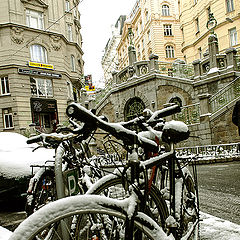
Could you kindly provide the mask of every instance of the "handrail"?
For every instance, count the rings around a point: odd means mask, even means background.
[[[233,81],[227,85],[210,98],[209,102],[211,107],[211,110],[212,114],[216,112],[220,109],[225,106],[229,103],[235,99],[240,96],[240,76]]]

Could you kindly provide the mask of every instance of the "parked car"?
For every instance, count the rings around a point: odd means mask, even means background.
[[[0,201],[1,209],[22,209],[25,204],[25,198],[29,180],[32,175],[32,169],[30,166],[34,164],[37,165],[42,165],[48,160],[53,160],[54,153],[54,149],[49,149],[41,148],[35,151],[33,151],[39,144],[31,144],[29,145],[26,143],[27,137],[17,133],[7,132],[0,132]],[[37,169],[35,167],[35,172]]]

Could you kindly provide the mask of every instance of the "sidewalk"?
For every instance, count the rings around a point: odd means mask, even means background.
[[[204,213],[201,212],[201,217],[203,220],[200,224],[200,232],[201,240],[240,240],[240,225],[235,224],[229,221],[215,217],[211,215]]]
[[[205,213],[201,213],[201,217],[203,220],[200,225],[201,240],[240,240],[240,225],[235,224],[231,222],[221,219]],[[8,240],[11,234],[11,232],[6,229],[2,227],[0,227],[0,240]]]

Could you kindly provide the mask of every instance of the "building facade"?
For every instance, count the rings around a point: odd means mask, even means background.
[[[121,70],[129,64],[128,59],[128,45],[129,47],[128,29],[131,28],[133,33],[133,43],[136,49],[136,53],[137,61],[148,60],[149,55],[153,54],[158,55],[160,61],[171,62],[177,59],[183,59],[183,55],[181,49],[182,37],[180,27],[179,16],[178,1],[174,0],[137,0],[132,10],[125,23],[121,40],[118,46],[119,70]]]
[[[209,13],[213,14],[217,22],[217,24],[214,30],[218,37],[219,46],[219,52],[222,53],[226,51],[230,47],[240,49],[240,2],[237,0],[205,0],[201,1],[193,0],[189,1],[185,0],[180,0],[180,26],[182,33],[183,37],[182,48],[182,52],[188,64],[195,60],[203,58],[205,53],[208,48],[208,36],[211,30],[207,27],[207,23],[209,18]]]
[[[49,132],[53,131],[57,123],[67,121],[65,110],[69,101],[75,101],[79,100],[84,63],[82,59],[83,52],[81,46],[82,40],[80,32],[81,27],[80,22],[80,14],[78,10],[79,0],[57,0],[53,1],[47,0],[2,0],[0,12],[0,73],[1,81],[0,104],[0,131],[10,131],[23,132],[28,130],[30,124],[34,123],[36,127],[43,131]]]
[[[124,23],[125,19],[126,21],[126,17],[125,15],[121,15],[117,21],[115,25],[112,26],[112,35],[110,39],[108,41],[106,45],[104,50],[104,54],[101,62],[104,74],[105,84],[106,86],[110,84],[111,84],[113,78],[111,73],[117,70],[118,70],[118,62],[117,51],[117,47],[121,39],[122,31]]]

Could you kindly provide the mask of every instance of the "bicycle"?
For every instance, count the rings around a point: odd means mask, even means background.
[[[33,168],[40,168],[33,176],[30,180],[27,192],[27,198],[25,210],[28,216],[46,204],[57,199],[63,198],[63,197],[76,194],[80,192],[82,193],[86,192],[87,188],[83,183],[83,180],[80,185],[78,183],[79,178],[86,174],[84,170],[84,166],[89,165],[95,177],[100,178],[102,175],[99,170],[100,168],[95,162],[91,161],[91,154],[86,140],[94,131],[93,129],[92,132],[86,131],[86,126],[81,126],[70,119],[70,122],[74,129],[64,127],[62,128],[58,128],[57,133],[48,134],[44,133],[30,138],[27,141],[28,144],[42,142],[44,148],[51,148],[55,149],[55,161],[48,161],[43,165],[31,165],[33,174]],[[62,132],[68,133],[63,135]],[[65,190],[67,185],[67,191]]]
[[[94,239],[95,234],[107,237],[104,239],[159,239],[159,235],[163,239],[180,239],[183,235],[187,239],[188,235],[196,231],[199,220],[199,212],[193,182],[190,175],[185,166],[181,166],[180,162],[176,159],[172,142],[176,143],[187,138],[189,134],[185,124],[183,130],[175,127],[172,121],[172,124],[165,123],[161,132],[155,131],[148,126],[148,138],[143,137],[147,135],[147,131],[142,136],[117,124],[107,123],[92,114],[81,106],[76,104],[70,104],[67,110],[68,116],[73,116],[83,122],[87,119],[88,123],[92,124],[110,133],[115,137],[122,140],[128,151],[128,165],[123,172],[119,172],[119,178],[123,173],[126,177],[124,183],[129,182],[128,186],[129,196],[122,200],[113,199],[103,196],[92,195],[76,196],[59,200],[44,207],[35,213],[18,228],[11,239],[17,239],[25,232],[26,239],[32,239],[48,225],[50,226],[49,236],[54,233],[61,234],[57,226],[61,226],[62,234],[70,234],[73,239],[90,239],[82,237],[88,236]],[[163,175],[160,180],[160,185],[164,186],[166,171],[170,176],[169,180],[170,186],[170,196],[166,202],[163,194],[156,195],[155,206],[162,205],[156,214],[148,203],[148,175],[147,170],[157,165],[161,166],[160,171]],[[147,151],[158,152],[158,145],[150,139],[154,136],[164,141],[170,146],[169,151],[157,156],[153,156],[142,162],[138,158],[142,158],[146,155],[139,153],[140,147]],[[71,224],[66,223],[69,221],[62,221],[58,224],[52,224],[64,218],[76,214],[78,217],[71,217]],[[103,186],[107,181],[102,181],[103,178],[92,187],[99,190],[99,186]],[[51,212],[51,216],[45,217],[41,223],[36,222],[39,217],[43,217],[47,211]],[[73,219],[77,220],[73,231],[64,228],[67,226],[73,227]],[[147,121],[150,125],[157,115],[151,114],[155,117],[150,117]],[[155,214],[163,219],[161,225],[157,220]],[[141,186],[140,179],[144,184],[144,190]],[[177,185],[180,191],[174,192]],[[27,225],[34,222],[34,226],[30,227]],[[138,178],[143,172],[143,179]],[[87,193],[93,193],[96,191],[91,190]],[[176,163],[177,171],[175,171],[175,161]],[[62,239],[68,239],[65,235]],[[103,224],[99,221],[104,219]],[[130,178],[127,176],[130,171]],[[117,178],[117,174],[112,174]],[[60,207],[60,211],[55,210]],[[169,207],[166,206],[169,201]],[[104,215],[99,218],[102,213]],[[160,190],[167,190],[163,188]]]

